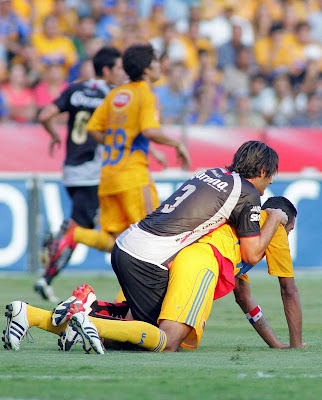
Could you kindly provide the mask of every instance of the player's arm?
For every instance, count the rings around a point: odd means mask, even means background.
[[[105,132],[106,132],[107,124],[107,105],[106,98],[103,103],[97,108],[96,109],[89,120],[86,126],[87,131],[89,135],[90,135],[100,144],[104,144]]]
[[[290,348],[299,348],[303,347],[302,340],[302,313],[298,290],[293,277],[279,277],[279,281],[281,290],[281,295],[284,307],[284,310],[288,326],[290,339]]]
[[[254,328],[257,332],[268,345],[271,348],[287,348],[288,345],[281,343],[272,330],[266,320],[264,315],[261,310],[258,309],[258,304],[255,300],[251,293],[250,284],[239,278],[235,278],[235,287],[234,291],[235,299],[237,303],[243,311],[250,322]],[[252,314],[255,318],[250,318]]]
[[[51,136],[51,141],[49,147],[49,154],[52,156],[54,153],[55,146],[61,147],[61,140],[59,135],[56,129],[54,124],[53,119],[56,116],[60,113],[60,110],[56,104],[52,103],[44,107],[40,112],[38,117],[38,121],[43,125],[46,130]]]
[[[280,209],[265,209],[269,214],[267,219],[260,231],[260,235],[252,236],[240,237],[240,246],[242,259],[247,263],[253,265],[257,264],[262,258],[268,245],[269,244],[279,225],[280,224],[286,225],[288,219],[287,215]]]
[[[290,339],[290,347],[302,347],[302,313],[298,290],[294,278],[293,266],[289,246],[286,230],[281,226],[280,226],[271,241],[266,251],[266,258],[269,274],[278,277],[281,290],[281,296],[284,308],[284,311],[288,326]]]
[[[176,151],[177,157],[177,162],[182,164],[182,168],[186,170],[188,169],[191,163],[189,153],[185,145],[182,143],[163,134],[160,128],[150,128],[143,130],[142,134],[148,139],[153,142],[163,145],[174,147]]]

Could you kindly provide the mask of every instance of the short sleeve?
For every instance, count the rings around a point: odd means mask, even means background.
[[[260,224],[259,226],[261,206],[259,194],[257,195],[253,193],[246,195],[244,201],[244,205],[241,211],[237,214],[236,223],[235,221],[236,228],[236,232],[238,237],[245,237],[256,236],[260,234]]]
[[[156,128],[160,128],[159,115],[160,113],[156,103],[155,95],[148,89],[142,91],[141,97],[140,118],[139,125],[140,123],[140,133],[147,129]]]
[[[105,99],[101,105],[97,108],[96,109],[89,120],[86,126],[87,131],[92,131],[105,132],[107,128],[108,118],[108,102],[106,97]]]
[[[287,234],[284,226],[280,224],[269,245],[265,252],[266,256],[266,260],[268,265],[268,271],[270,275],[281,277],[294,277],[293,266],[289,246]]]

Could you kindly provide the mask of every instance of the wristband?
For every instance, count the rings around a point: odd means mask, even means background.
[[[251,324],[253,324],[259,320],[263,315],[263,313],[260,307],[258,306],[255,307],[255,308],[248,313],[245,314],[246,317]]]

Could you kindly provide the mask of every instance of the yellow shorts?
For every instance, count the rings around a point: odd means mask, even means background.
[[[185,248],[179,252],[174,261],[169,272],[169,282],[167,292],[163,302],[158,321],[165,319],[180,322],[192,327],[192,330],[181,346],[188,349],[196,349],[199,345],[204,329],[212,307],[215,287],[217,283],[219,271],[218,263],[210,246],[204,243],[195,243]]]
[[[122,232],[132,224],[137,222],[144,218],[148,214],[155,210],[155,209],[159,204],[159,198],[154,183],[149,184],[151,185],[136,188],[112,195],[101,196],[99,197],[100,211],[100,223],[102,231],[115,233]]]
[[[243,273],[245,274],[242,274],[239,276],[237,278],[242,280],[247,283],[250,283],[249,278],[247,274],[248,273]]]

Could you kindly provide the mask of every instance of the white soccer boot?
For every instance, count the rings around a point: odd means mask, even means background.
[[[6,306],[7,311],[6,311],[5,315],[7,318],[7,323],[6,328],[3,332],[2,340],[4,343],[4,347],[7,351],[13,349],[18,351],[20,348],[20,344],[21,340],[25,337],[28,332],[29,326],[28,320],[27,318],[26,303],[19,301],[14,301]]]
[[[74,330],[80,334],[83,340],[83,348],[86,353],[91,353],[95,352],[97,354],[105,354],[105,349],[99,336],[96,326],[92,323],[88,317],[85,312],[78,312],[73,315],[69,323],[73,328]]]
[[[59,334],[60,338],[58,340],[58,345],[62,351],[70,351],[71,347],[78,342],[83,342],[82,337],[78,332],[74,331],[73,327],[69,324],[68,324],[65,330]]]

